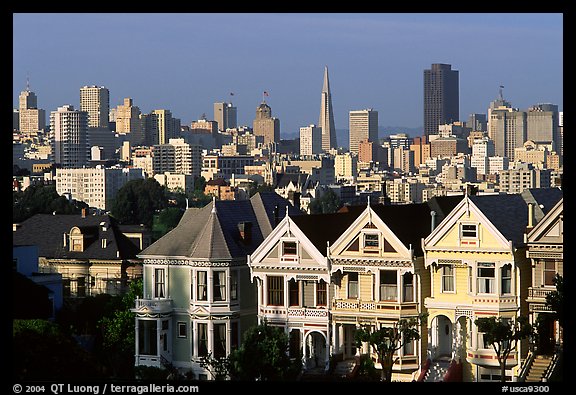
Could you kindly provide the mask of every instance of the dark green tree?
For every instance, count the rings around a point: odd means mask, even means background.
[[[288,354],[289,342],[288,337],[282,328],[271,326],[266,323],[262,323],[247,330],[244,335],[242,343],[239,349],[230,354],[229,361],[230,376],[234,379],[251,381],[256,380],[268,381],[283,380],[294,380],[300,371],[301,367],[301,359],[291,360]]]
[[[564,299],[563,280],[563,276],[556,274],[553,281],[555,286],[556,286],[556,290],[549,293],[546,297],[546,305],[554,312],[553,314],[556,319],[558,319],[560,326],[564,327],[564,317],[563,313]]]
[[[311,214],[334,213],[339,210],[342,206],[340,199],[332,189],[328,188],[328,190],[319,198],[312,200],[309,207]]]
[[[154,218],[152,230],[153,231],[154,239],[158,239],[164,235],[177,226],[184,213],[183,209],[176,207],[169,207],[164,209],[156,216]]]
[[[112,206],[111,214],[115,218],[122,224],[143,224],[149,228],[151,228],[153,221],[153,216],[158,212],[167,206],[167,198],[165,190],[157,181],[152,178],[133,180],[126,183],[118,192]]]
[[[99,365],[91,355],[79,346],[72,337],[63,333],[56,324],[45,320],[34,319],[30,320],[13,320],[12,346],[14,351],[10,360],[12,366],[14,377],[17,381],[48,380],[48,381],[81,379],[98,379],[103,377]]]
[[[21,222],[37,214],[79,214],[82,208],[88,209],[88,204],[74,200],[70,201],[65,197],[58,194],[54,185],[42,186],[44,185],[30,186],[21,192],[13,192],[13,222]]]
[[[230,357],[214,357],[211,352],[207,355],[200,358],[200,366],[208,370],[211,374],[215,380],[219,381],[226,380],[230,374],[231,366]]]
[[[493,317],[477,318],[474,322],[477,327],[479,332],[484,333],[484,340],[485,344],[491,344],[496,354],[500,366],[501,382],[505,382],[506,361],[511,352],[516,349],[518,341],[529,337],[533,335],[534,330],[527,317],[520,316],[515,320],[498,317]]]
[[[366,342],[373,348],[377,355],[382,367],[381,376],[381,381],[391,382],[392,372],[393,365],[397,362],[396,352],[409,342],[420,339],[420,329],[427,315],[422,314],[417,317],[406,319],[401,319],[394,323],[393,327],[382,327],[376,330],[369,326],[362,327],[356,330],[355,339],[358,347],[362,347],[362,343]]]
[[[121,301],[119,308],[114,311],[110,316],[103,317],[99,322],[103,337],[103,351],[107,355],[115,377],[129,378],[133,378],[133,360],[135,352],[135,325],[134,314],[129,310],[134,307],[134,302],[137,297],[142,297],[143,293],[143,289],[142,280],[138,280],[131,283],[129,291],[124,295],[120,297]]]

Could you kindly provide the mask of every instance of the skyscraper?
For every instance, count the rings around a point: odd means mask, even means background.
[[[75,110],[72,105],[66,105],[58,107],[57,111],[52,111],[50,117],[50,127],[52,150],[52,158],[55,164],[60,164],[62,168],[78,168],[86,165],[90,157],[90,153],[88,143],[88,114],[84,111]]]
[[[132,98],[124,98],[123,105],[118,105],[116,109],[116,113],[115,117],[116,121],[116,132],[128,135],[131,145],[136,146],[143,144],[145,140],[144,131],[142,126],[140,117],[141,113],[139,107],[133,105],[133,101]]]
[[[322,138],[321,129],[315,125],[311,125],[306,127],[300,127],[300,156],[309,156],[322,153]]]
[[[218,102],[214,104],[214,119],[218,124],[218,131],[224,131],[228,128],[233,128],[237,127],[237,108],[232,105],[232,103]]]
[[[319,126],[322,130],[322,149],[326,152],[333,148],[337,148],[336,133],[334,124],[334,120],[332,104],[327,66],[325,66],[323,86],[321,97],[321,107],[319,121]]]
[[[80,111],[84,111],[88,113],[88,127],[100,127],[109,128],[109,90],[104,87],[99,87],[92,85],[94,86],[85,86],[80,89]]]
[[[451,123],[459,120],[459,71],[451,69],[451,65],[447,64],[432,64],[430,69],[424,70],[424,135],[438,134],[438,125]]]
[[[45,110],[37,108],[37,95],[31,90],[28,83],[26,89],[22,91],[19,97],[18,127],[21,132],[26,133],[36,132],[45,129],[46,119]]]
[[[264,144],[273,143],[280,143],[280,123],[279,119],[272,117],[271,107],[264,101],[257,107],[256,113],[256,117],[253,122],[253,131],[255,136],[264,136]]]
[[[349,120],[350,152],[358,154],[359,145],[360,141],[378,142],[378,112],[372,109],[365,109],[363,110],[349,111]]]

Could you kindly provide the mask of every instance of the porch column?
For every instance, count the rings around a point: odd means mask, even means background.
[[[138,365],[139,345],[139,321],[137,317],[135,317],[135,353],[136,365]]]
[[[157,329],[156,335],[157,347],[157,355],[160,356],[161,356],[162,345],[160,340],[161,336],[160,335],[162,332],[162,321],[161,319],[157,319],[156,321]]]
[[[327,335],[325,339],[325,365],[324,370],[327,371],[329,370],[330,349],[330,338],[327,332]]]
[[[331,351],[335,354],[339,353],[338,352],[339,347],[338,346],[338,340],[336,328],[336,323],[332,322],[332,331],[331,335],[332,339],[332,344],[333,350]]]
[[[338,347],[339,351],[345,352],[345,342],[344,344],[345,339],[344,332],[344,328],[343,324],[337,324],[338,326]]]

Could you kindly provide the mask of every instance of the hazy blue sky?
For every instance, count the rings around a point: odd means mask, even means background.
[[[423,71],[433,63],[448,63],[460,73],[460,116],[463,121],[473,112],[485,113],[491,101],[497,97],[499,85],[504,85],[504,97],[521,110],[537,103],[555,103],[563,110],[563,16],[559,13],[526,13],[408,14],[288,13],[266,14],[171,14],[137,13],[33,14],[13,14],[13,106],[17,107],[19,93],[24,89],[29,74],[32,91],[37,93],[39,106],[48,113],[65,104],[79,105],[79,88],[85,85],[104,85],[110,90],[110,107],[116,107],[127,96],[144,112],[166,107],[186,125],[204,114],[213,119],[213,102],[231,100],[238,107],[238,124],[251,126],[264,90],[269,92],[268,102],[274,116],[280,119],[282,136],[293,135],[303,126],[318,122],[324,65],[329,67],[336,128],[348,128],[348,111],[372,107],[378,111],[380,126],[422,127],[423,123]]]

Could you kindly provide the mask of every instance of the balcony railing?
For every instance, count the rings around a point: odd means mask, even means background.
[[[168,312],[172,310],[172,299],[136,299],[135,303],[135,307],[134,311],[137,312],[145,310],[151,311],[155,313],[161,313]]]
[[[317,308],[311,307],[292,307],[286,308],[283,306],[261,306],[259,310],[261,315],[265,315],[272,316],[288,318],[323,319],[328,319],[328,311],[326,307]]]
[[[529,286],[528,293],[528,298],[541,299],[545,300],[547,295],[555,290],[555,289],[536,288],[530,287]]]

